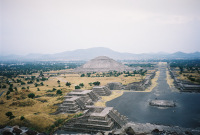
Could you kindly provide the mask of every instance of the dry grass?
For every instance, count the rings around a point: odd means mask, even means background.
[[[109,96],[101,96],[101,99],[99,101],[95,103],[95,107],[96,106],[106,107],[106,102],[110,101],[122,95],[123,95],[123,91],[119,90],[113,90],[111,95]]]
[[[85,86],[81,89],[92,89],[93,86],[90,86],[89,83],[98,81],[102,84],[99,85],[103,86],[110,82],[120,82],[124,85],[134,82],[137,82],[141,80],[141,76],[140,75],[124,77],[124,75],[120,75],[119,77],[80,77],[80,74],[68,74],[64,75],[56,77],[51,77],[47,82],[46,80],[45,85],[47,85],[51,87],[55,87],[58,86],[57,82],[55,81],[60,80],[60,84],[62,88],[63,87],[65,86],[66,82],[70,82],[72,84],[70,89],[74,89],[75,86],[80,84],[81,83],[85,84],[83,85]]]
[[[46,90],[44,86],[40,86],[40,91],[37,91],[37,87],[31,87],[30,90],[18,90],[18,92],[12,92],[9,96],[13,97],[9,100],[7,100],[6,97],[5,93],[3,94],[1,98],[5,103],[0,105],[0,125],[7,125],[8,123],[12,125],[22,125],[23,121],[19,120],[21,116],[25,116],[26,121],[28,121],[28,126],[37,128],[37,130],[41,131],[45,131],[48,126],[53,125],[53,124],[56,120],[57,119],[61,117],[63,118],[67,118],[69,116],[65,115],[53,115],[49,114],[52,113],[57,110],[57,106],[54,105],[62,102],[62,100],[58,100],[58,99],[63,97],[61,96],[49,97],[45,96],[46,92]],[[6,116],[5,113],[8,112],[12,112],[15,117],[13,120],[9,120]],[[27,95],[30,93],[34,93],[36,95],[43,96],[38,98],[32,99],[28,98]],[[61,90],[65,93],[69,91],[66,89]],[[42,102],[39,100],[46,101],[48,102]],[[54,95],[56,92],[55,90]],[[23,106],[19,105],[22,104]]]
[[[69,119],[69,115],[65,114],[55,115],[51,115],[51,113],[55,112],[58,107],[54,105],[57,104],[62,103],[62,96],[56,95],[56,91],[52,91],[53,88],[62,89],[63,95],[64,95],[74,89],[74,86],[78,85],[83,82],[85,86],[81,89],[92,89],[93,86],[90,86],[88,83],[98,81],[102,84],[100,85],[105,85],[110,82],[121,82],[122,84],[126,84],[131,83],[136,81],[140,81],[141,77],[140,75],[125,77],[122,74],[118,77],[80,77],[80,74],[62,74],[55,77],[50,77],[47,81],[43,81],[44,86],[40,86],[36,87],[32,84],[21,85],[18,83],[13,83],[13,87],[17,87],[18,92],[10,92],[11,99],[9,100],[6,99],[6,93],[8,89],[8,84],[6,89],[1,89],[1,91],[5,91],[1,98],[5,103],[0,105],[0,125],[25,125],[29,127],[33,127],[40,131],[44,131],[50,126],[54,124],[57,119]],[[115,98],[123,94],[123,91],[114,91],[110,97],[102,97],[104,107],[106,102]],[[11,111],[15,117],[14,119],[10,120],[6,117],[5,113]],[[38,97],[34,99],[29,99],[27,95],[30,93],[34,93]],[[71,87],[65,86],[66,82],[71,82]],[[21,121],[20,119],[21,115],[25,117],[25,120]],[[51,97],[47,96],[46,94],[52,94],[55,96]],[[21,79],[22,81],[28,83],[22,78],[13,78],[16,79]],[[24,87],[27,89],[23,90],[20,88]],[[58,80],[60,80],[60,84],[57,83]],[[25,105],[26,106],[21,106],[20,104]],[[57,73],[59,71],[53,71]],[[39,74],[33,74],[36,76]],[[40,91],[37,90],[39,87]],[[29,89],[26,87],[29,86]],[[36,83],[42,83],[41,82]]]

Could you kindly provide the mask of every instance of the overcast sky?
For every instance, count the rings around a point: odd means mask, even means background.
[[[107,47],[116,51],[123,52],[138,53],[161,52],[168,52],[172,53],[177,51],[190,52],[200,51],[200,0],[0,0],[0,6],[1,10],[0,15],[0,27],[0,54],[6,55],[11,54],[20,54],[22,55],[30,53],[56,53],[78,49],[82,49],[94,47]]]

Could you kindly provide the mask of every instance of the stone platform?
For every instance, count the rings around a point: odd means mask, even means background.
[[[164,107],[175,107],[176,106],[174,102],[170,100],[151,100],[149,103],[149,105],[153,106]]]

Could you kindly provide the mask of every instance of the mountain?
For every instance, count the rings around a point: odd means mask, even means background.
[[[3,61],[11,60],[26,61],[71,61],[82,60],[87,61],[96,57],[101,56],[106,56],[116,60],[139,60],[144,59],[142,60],[155,59],[196,59],[194,58],[200,59],[200,52],[188,53],[178,52],[170,54],[162,52],[156,53],[144,53],[140,54],[124,53],[117,52],[107,48],[101,47],[97,47],[93,48],[85,49],[80,49],[72,51],[67,51],[59,53],[53,54],[29,54],[25,56],[15,55],[4,56],[0,56],[0,60]]]

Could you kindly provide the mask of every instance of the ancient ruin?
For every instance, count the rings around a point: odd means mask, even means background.
[[[129,67],[124,65],[123,64],[116,61],[106,56],[100,56],[98,57],[97,57],[89,61],[85,64],[80,67],[79,67],[74,70],[76,72],[100,72],[117,71],[130,71],[133,69]]]
[[[167,100],[151,100],[149,103],[149,105],[153,106],[162,107],[175,107],[175,103],[173,101]]]
[[[85,111],[83,116],[76,118],[73,119],[66,123],[64,127],[63,128],[64,130],[73,131],[92,132],[105,131],[109,131],[115,128],[120,128],[127,123],[127,118],[124,116],[120,115],[117,111],[112,108],[114,107],[97,107],[91,106],[93,107],[89,107],[88,110]]]
[[[174,70],[173,72],[173,68],[172,70],[168,65],[168,68],[171,78],[174,79],[174,86],[178,89],[183,92],[200,92],[200,86],[199,84],[195,84],[191,82],[184,80],[177,79],[177,75],[178,76]]]
[[[86,109],[86,105],[94,105],[92,104],[100,99],[100,97],[98,95],[91,90],[75,90],[67,94],[67,96],[64,96],[64,100],[62,104],[60,106],[60,111],[64,113],[76,113],[82,110],[85,110]]]
[[[110,89],[108,87],[104,86],[95,86],[94,85],[93,90],[97,95],[102,96],[109,96],[111,93]]]
[[[151,85],[151,79],[153,79],[155,77],[156,73],[157,70],[151,73],[146,75],[145,79],[141,80],[143,81],[138,82],[134,82],[129,84],[125,86],[124,87],[125,90],[132,90],[139,91],[143,91]]]
[[[123,88],[123,87],[122,83],[118,82],[111,82],[106,85],[110,90],[122,90]]]
[[[83,112],[83,115],[79,117],[75,118],[74,118],[66,123],[63,127],[64,130],[71,131],[94,132],[103,131],[109,131],[115,128],[120,128],[126,124],[128,119],[124,116],[120,115],[117,111],[112,108],[114,107],[99,107],[93,106],[93,103],[100,99],[99,95],[100,96],[107,96],[111,94],[111,92],[109,88],[105,86],[96,86],[92,88],[94,89],[92,90],[75,90],[73,91],[68,93],[67,96],[64,96],[64,101],[60,106],[60,112],[65,113],[72,113]]]

